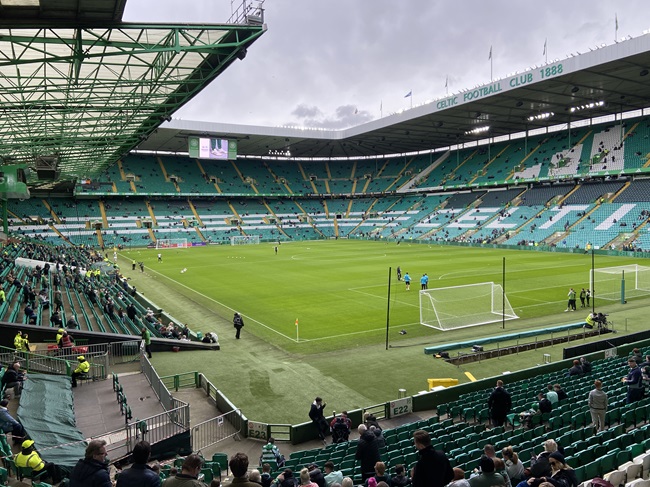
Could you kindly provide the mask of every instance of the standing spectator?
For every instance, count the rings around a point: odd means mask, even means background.
[[[622,382],[627,385],[627,390],[626,403],[629,404],[643,398],[644,394],[644,387],[642,381],[642,372],[634,357],[629,357],[628,363],[630,370],[626,377],[622,378]]]
[[[144,326],[143,326],[141,330],[141,335],[143,342],[144,347],[144,351],[146,352],[149,359],[152,358],[151,349],[151,334],[149,330]]]
[[[567,296],[568,296],[568,301],[567,308],[564,312],[571,311],[575,311],[576,309],[576,293],[574,289],[570,287],[570,289]]]
[[[447,457],[443,452],[434,450],[431,444],[431,440],[428,432],[423,430],[416,430],[413,434],[415,448],[418,450],[419,457],[413,469],[413,474],[412,483],[413,487],[442,487],[449,483],[454,477],[454,472]]]
[[[130,320],[133,321],[135,320],[137,313],[137,311],[133,303],[131,303],[127,306],[126,311],[127,315]]]
[[[602,389],[602,382],[599,380],[595,380],[594,384],[595,388],[589,393],[588,398],[589,409],[591,414],[593,427],[596,432],[604,430],[605,417],[608,403],[607,394]]]
[[[355,454],[355,458],[359,460],[363,482],[374,475],[375,471],[374,470],[375,464],[381,460],[376,437],[364,424],[358,426],[357,430],[360,436]]]
[[[255,483],[248,480],[247,475],[249,461],[246,454],[239,452],[232,456],[229,461],[229,466],[233,476],[232,482],[228,485],[232,486],[247,487],[259,487],[260,484]],[[189,485],[186,483],[183,484],[179,483],[172,483],[173,487],[179,486],[178,487]],[[206,485],[202,483],[198,483],[196,484],[188,484],[191,485]],[[200,471],[200,464],[197,474],[197,476]],[[164,487],[169,487],[166,482]]]
[[[150,457],[151,449],[150,444],[146,441],[139,441],[134,447],[132,453],[133,463],[131,467],[122,471],[119,476],[117,482],[116,487],[160,487],[161,483],[159,475],[151,469],[147,463]]]
[[[488,406],[494,426],[502,426],[505,422],[507,415],[510,411],[512,406],[512,402],[510,394],[504,387],[502,380],[498,380],[495,388],[488,400]]]
[[[105,440],[91,440],[86,448],[85,457],[77,462],[70,475],[69,487],[112,487],[111,481],[106,460],[107,453]]]
[[[318,437],[326,444],[325,435],[329,428],[327,421],[325,419],[323,411],[326,405],[320,397],[316,397],[310,408],[309,416],[313,423],[316,426]]]
[[[244,322],[242,316],[237,312],[234,313],[233,321],[233,325],[236,330],[236,334],[235,338],[240,340],[240,334],[241,330],[244,326]]]
[[[55,308],[55,312],[59,312],[63,307],[62,293],[61,290],[57,289],[54,293],[53,300]]]

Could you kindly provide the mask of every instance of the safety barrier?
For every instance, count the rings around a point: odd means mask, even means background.
[[[236,409],[211,419],[207,420],[196,425],[191,428],[191,438],[193,451],[197,451],[209,447],[217,443],[240,433],[244,430],[245,421],[241,414],[240,410]]]

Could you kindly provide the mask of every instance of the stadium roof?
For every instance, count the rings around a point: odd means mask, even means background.
[[[586,53],[550,62],[484,85],[471,88],[438,100],[349,129],[337,131],[298,128],[249,126],[172,120],[140,145],[140,149],[165,152],[187,152],[187,136],[192,135],[214,136],[237,139],[239,155],[266,156],[289,154],[293,157],[362,157],[425,151],[540,128],[650,107],[650,33],[613,45],[600,47]],[[488,131],[469,132],[488,126]]]
[[[213,80],[236,59],[243,59],[249,46],[266,31],[262,16],[248,23],[215,25],[183,24],[138,24],[120,22],[126,0],[0,0],[0,134],[0,158],[4,164],[23,163],[35,169],[44,160],[59,167],[60,179],[90,177],[114,163],[123,155],[147,138],[160,124]]]

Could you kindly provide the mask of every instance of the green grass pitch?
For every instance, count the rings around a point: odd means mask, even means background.
[[[390,343],[415,337],[435,341],[456,339],[451,336],[495,334],[501,327],[501,323],[443,333],[419,324],[419,278],[426,272],[430,278],[429,288],[453,286],[491,281],[502,284],[504,257],[506,270],[505,287],[510,304],[521,319],[507,322],[507,329],[527,328],[539,318],[565,310],[568,287],[588,287],[591,255],[427,245],[419,244],[352,241],[308,241],[280,245],[276,256],[273,244],[238,246],[219,246],[161,250],[164,263],[157,263],[157,250],[150,249],[123,253],[124,257],[145,261],[146,271],[160,283],[205,306],[227,323],[235,310],[244,315],[247,330],[286,350],[308,353],[354,347],[359,343],[380,343],[385,340],[387,316],[389,269],[391,267],[390,326]],[[624,265],[635,260],[597,256],[597,267]],[[396,266],[412,276],[411,290],[407,292],[403,283],[396,280]],[[196,330],[211,331],[210,324],[198,321],[189,323]],[[579,309],[574,321],[585,319]],[[406,337],[397,334],[402,328],[407,331]],[[167,303],[157,302],[162,307],[167,309]]]

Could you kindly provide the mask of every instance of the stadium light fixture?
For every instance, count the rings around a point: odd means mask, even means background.
[[[570,112],[572,113],[583,110],[589,109],[593,109],[599,107],[605,106],[605,102],[601,100],[597,102],[593,102],[586,104],[573,107],[570,108]]]
[[[530,122],[538,120],[542,120],[547,119],[555,115],[554,112],[544,112],[546,113],[541,113],[536,115],[532,115],[526,118]]]
[[[490,130],[490,126],[481,126],[483,127],[478,127],[471,130],[465,132],[465,135],[474,135],[484,133]]]

